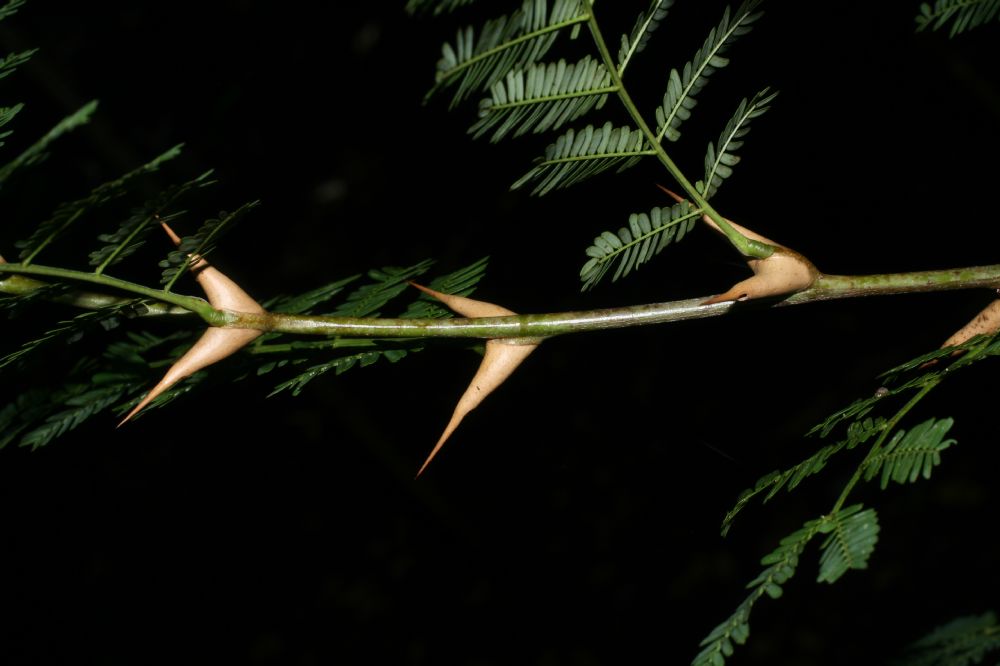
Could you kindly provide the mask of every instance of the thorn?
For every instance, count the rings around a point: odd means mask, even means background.
[[[255,329],[209,327],[192,347],[172,365],[164,376],[126,416],[118,425],[119,428],[157,397],[179,381],[231,355],[263,333]],[[192,256],[192,269],[210,304],[217,309],[228,310],[236,312],[264,314],[265,310],[239,286],[201,257]],[[161,225],[176,246],[181,240],[166,223],[161,221]]]
[[[541,340],[533,339],[529,341],[521,340],[491,339],[486,342],[486,350],[482,361],[476,373],[458,402],[452,415],[441,436],[414,478],[419,478],[467,414],[478,406],[485,398],[505,381],[532,351],[536,349]],[[411,285],[439,300],[459,314],[466,317],[489,317],[515,315],[512,311],[495,304],[443,293],[428,288],[411,281]]]
[[[1000,331],[1000,299],[996,299],[989,304],[968,323],[947,339],[940,348],[945,348],[960,345],[978,335],[990,335]],[[937,364],[937,359],[933,359],[921,365],[919,369],[923,369]],[[951,356],[961,355],[965,350],[955,350]]]
[[[725,292],[704,301],[705,305],[728,301],[743,301],[795,293],[809,288],[822,275],[812,263],[801,254],[733,222],[727,218],[723,218],[737,231],[748,238],[774,246],[775,250],[769,257],[762,259],[748,259],[747,264],[755,275],[738,283]],[[656,185],[677,202],[685,201],[682,197],[663,186]],[[701,217],[713,230],[721,233],[717,223],[706,214]]]

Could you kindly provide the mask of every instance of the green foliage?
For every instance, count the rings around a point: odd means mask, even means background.
[[[616,234],[606,231],[594,239],[594,243],[585,251],[589,259],[580,270],[580,278],[583,283],[582,290],[587,290],[595,286],[613,266],[618,265],[611,281],[615,281],[648,262],[672,242],[679,242],[694,227],[702,213],[701,209],[693,209],[689,202],[685,201],[666,208],[655,207],[648,213],[634,213],[629,216],[628,227],[621,227]]]
[[[219,238],[250,211],[259,205],[259,201],[250,201],[232,212],[221,211],[216,218],[210,218],[204,222],[195,234],[181,238],[180,244],[159,264],[163,269],[161,282],[165,291],[169,291],[180,277],[185,273],[198,258],[205,258],[214,250]]]
[[[137,307],[142,307],[138,301],[132,301],[121,304],[96,310],[83,312],[68,320],[61,321],[53,328],[45,332],[40,336],[22,344],[20,348],[0,359],[0,369],[16,362],[23,361],[26,356],[42,347],[59,339],[68,339],[72,342],[82,337],[86,331],[99,326],[105,330],[109,330],[118,326],[122,317],[127,316]]]
[[[1000,651],[1000,625],[994,612],[988,612],[983,614],[960,617],[936,629],[911,645],[904,657],[896,662],[900,666],[965,666],[981,663],[987,655]]]
[[[28,264],[46,247],[89,211],[107,202],[124,194],[131,183],[139,177],[158,170],[161,164],[179,155],[181,146],[177,145],[145,164],[129,172],[117,179],[103,184],[93,189],[89,195],[81,199],[60,204],[50,218],[44,221],[38,226],[27,240],[17,242],[15,246],[19,248],[22,263]]]
[[[842,450],[850,450],[866,442],[874,436],[880,434],[886,427],[886,419],[879,417],[875,419],[867,418],[849,424],[846,438],[832,445],[824,446],[804,461],[782,471],[775,471],[758,479],[753,488],[745,490],[739,497],[734,507],[726,515],[722,524],[721,535],[727,535],[737,514],[755,497],[766,492],[762,502],[768,502],[784,488],[791,491],[808,477],[819,473],[824,469],[831,458]]]
[[[384,306],[409,288],[409,281],[427,272],[433,264],[433,260],[425,260],[408,267],[387,267],[380,270],[373,270],[368,273],[369,283],[351,292],[343,303],[328,314],[333,316],[354,317],[377,317]]]
[[[114,233],[98,235],[98,240],[108,244],[90,253],[90,265],[96,266],[94,273],[100,274],[107,268],[118,263],[128,257],[144,244],[144,238],[152,228],[154,222],[170,222],[180,214],[167,214],[165,210],[190,189],[205,187],[213,183],[207,179],[213,172],[207,171],[196,178],[181,184],[166,189],[133,210],[127,219],[123,221]]]
[[[746,586],[752,591],[728,618],[713,629],[700,643],[702,649],[692,662],[692,666],[720,666],[734,651],[734,644],[744,645],[750,634],[749,620],[751,612],[757,602],[765,595],[777,600],[783,593],[783,585],[794,576],[801,556],[809,542],[825,527],[824,519],[806,521],[802,528],[782,539],[776,549],[764,557],[760,562],[766,568]]]
[[[456,84],[456,90],[452,98],[453,106],[475,93],[487,89],[514,69],[529,65],[539,60],[551,47],[562,29],[576,25],[586,20],[590,14],[583,8],[584,0],[552,0],[551,7],[548,0],[524,0],[520,9],[487,22],[477,37],[473,26],[468,26],[459,30],[454,43],[445,43],[442,48],[442,56],[437,67],[436,84],[428,96]]]
[[[859,400],[825,420],[809,432],[824,437],[847,421],[846,437],[834,444],[823,446],[803,462],[781,472],[773,472],[759,479],[752,489],[746,490],[725,517],[722,527],[723,536],[728,532],[736,515],[755,497],[764,494],[765,503],[783,488],[792,490],[806,478],[822,471],[835,454],[869,444],[868,452],[842,490],[833,510],[782,541],[778,549],[762,562],[772,566],[750,584],[754,590],[727,621],[716,627],[702,643],[703,649],[695,660],[696,664],[721,664],[732,654],[733,644],[745,642],[751,608],[765,592],[776,599],[781,593],[780,586],[794,571],[805,542],[819,532],[826,535],[822,543],[818,582],[834,583],[850,569],[865,569],[877,542],[880,529],[876,512],[871,508],[863,510],[861,504],[840,508],[858,482],[880,476],[883,491],[892,479],[899,483],[913,482],[921,476],[928,478],[940,461],[940,453],[956,442],[945,438],[953,423],[952,419],[930,419],[913,427],[909,432],[896,428],[905,415],[934,387],[957,370],[983,359],[1000,354],[1000,334],[976,337],[959,346],[930,353],[904,363],[881,375],[888,386],[881,387],[872,397]],[[890,418],[867,416],[873,409],[891,404],[896,411]],[[914,393],[904,405],[898,407],[892,396]],[[945,358],[951,362],[947,368],[941,367]],[[964,351],[962,356],[954,357],[956,349]],[[926,364],[931,361],[935,363],[931,370]],[[779,562],[785,568],[775,568]]]
[[[292,314],[311,314],[317,306],[328,301],[334,296],[342,291],[346,286],[360,278],[360,273],[330,283],[298,295],[279,297],[263,304],[268,311]]]
[[[666,17],[675,0],[653,0],[648,10],[638,17],[631,33],[621,36],[621,44],[618,55],[618,64],[617,68],[619,75],[623,74],[633,56],[641,52],[646,46],[652,34]]]
[[[412,14],[427,12],[431,12],[438,14],[452,11],[458,8],[472,3],[475,0],[408,0],[406,10]]]
[[[327,343],[296,345],[295,350],[323,348],[328,353],[336,348],[361,346],[377,348],[351,352],[310,366],[295,376],[281,383],[271,392],[269,397],[288,390],[296,397],[313,380],[332,371],[339,375],[355,367],[368,367],[383,358],[392,363],[399,361],[410,353],[422,350],[425,345],[419,340],[395,341],[353,340],[337,338]],[[434,262],[424,261],[407,268],[386,268],[368,273],[372,282],[353,291],[335,312],[375,312],[403,293],[408,287],[407,281],[426,272]],[[453,272],[436,278],[427,286],[440,292],[465,296],[471,294],[484,274],[488,259],[484,258]],[[440,318],[452,316],[450,312],[425,293],[409,304],[400,316],[404,318]],[[258,367],[257,375],[265,374],[287,365],[296,366],[309,362],[309,357],[299,356],[266,363]],[[366,316],[370,315],[342,314],[339,316]]]
[[[59,122],[41,138],[8,163],[0,167],[0,188],[4,185],[11,175],[24,166],[30,166],[38,163],[45,158],[47,148],[51,143],[64,134],[88,122],[97,107],[97,101],[91,101]],[[8,114],[12,115],[8,109]]]
[[[100,357],[85,356],[68,372],[64,381],[56,386],[26,390],[0,409],[0,448],[16,440],[19,446],[36,449],[76,428],[89,419],[115,406],[119,414],[139,399],[151,376],[151,365],[162,360],[155,356],[166,343],[189,337],[187,331],[165,337],[144,333],[128,332],[123,340],[110,343]],[[161,406],[168,403],[173,396],[164,395],[152,405]],[[166,359],[171,360],[180,354],[180,350],[169,350]],[[175,394],[188,389],[186,384],[175,389]],[[121,404],[132,395],[132,401]]]
[[[660,105],[656,110],[656,137],[659,142],[665,135],[671,142],[680,138],[679,126],[690,117],[691,111],[697,104],[696,97],[707,84],[710,76],[717,70],[728,65],[729,59],[722,55],[736,38],[750,32],[754,23],[762,14],[755,11],[761,0],[746,0],[731,19],[729,6],[725,9],[720,23],[710,31],[708,36],[691,61],[684,65],[682,72],[672,69],[669,75],[667,90]]]
[[[857,504],[831,514],[822,522],[821,531],[827,535],[821,546],[820,570],[817,582],[833,583],[850,569],[866,569],[868,561],[878,539],[879,527],[877,515],[874,509],[861,510],[862,505]]]
[[[10,54],[0,58],[0,78],[3,78],[14,72],[17,67],[27,62],[37,52],[37,48]]]
[[[25,4],[26,0],[8,0],[0,9],[0,20],[5,19],[14,14]]]
[[[631,31],[621,36],[617,57],[614,61],[588,2],[554,2],[547,14],[548,2],[527,0],[518,12],[486,22],[477,34],[471,26],[460,30],[455,44],[445,44],[432,94],[445,86],[456,85],[452,106],[479,90],[489,89],[489,95],[480,101],[479,119],[469,130],[477,138],[488,134],[494,143],[513,136],[556,130],[604,106],[609,98],[616,96],[632,120],[623,126],[607,122],[568,129],[548,145],[534,167],[512,185],[512,190],[532,185],[532,194],[543,195],[555,189],[571,186],[613,168],[620,172],[654,155],[684,187],[691,187],[661,147],[664,136],[676,141],[681,122],[689,117],[697,96],[713,73],[730,62],[723,54],[735,39],[748,32],[761,13],[755,11],[760,0],[747,0],[733,15],[727,6],[720,24],[713,28],[703,45],[681,71],[672,69],[663,103],[656,110],[657,129],[655,133],[636,108],[621,79],[635,55],[642,52],[672,6],[674,0],[655,0],[637,17]],[[580,273],[584,291],[592,287],[615,265],[615,280],[658,255],[671,241],[678,240],[696,224],[676,207],[631,215],[628,228],[600,234],[587,251],[589,258]],[[696,201],[706,189],[709,197],[731,173],[751,120],[766,111],[774,96],[766,90],[741,105],[717,144],[709,144],[705,180],[688,193]],[[552,45],[556,33],[572,26],[574,33],[586,21],[597,52],[575,61],[538,62]]]
[[[589,125],[579,131],[571,129],[556,139],[555,143],[549,145],[535,167],[512,185],[512,189],[517,189],[528,183],[537,182],[531,194],[543,195],[556,188],[568,187],[599,173],[616,167],[619,173],[636,164],[644,156],[657,154],[648,145],[642,131],[627,127],[614,127],[610,121],[599,128]]]
[[[529,132],[537,133],[559,128],[566,123],[575,120],[595,108],[600,109],[607,100],[608,94],[619,89],[611,83],[611,76],[604,64],[588,55],[576,63],[568,63],[562,59],[554,63],[540,63],[508,72],[505,78],[492,85],[490,97],[484,98],[480,104],[480,120],[469,129],[477,139],[492,130],[491,141],[498,142],[510,133],[517,137]]]
[[[908,432],[901,430],[897,431],[891,440],[878,453],[871,456],[864,466],[864,477],[866,481],[871,480],[881,473],[880,487],[885,490],[891,480],[901,484],[914,482],[919,478],[929,479],[934,467],[941,463],[941,453],[955,443],[954,439],[943,439],[954,422],[950,418],[938,420],[932,418],[915,426]]]
[[[919,13],[915,19],[917,24],[917,32],[929,28],[937,31],[950,23],[949,37],[953,37],[967,30],[973,29],[997,18],[1000,14],[1000,0],[936,0],[933,6],[927,2],[921,3]]]
[[[770,89],[766,88],[759,92],[749,101],[745,97],[740,103],[736,112],[726,125],[717,143],[709,143],[705,159],[705,180],[695,185],[707,200],[713,196],[724,181],[732,175],[732,168],[742,159],[734,153],[743,146],[745,136],[750,132],[750,121],[762,115],[770,109],[769,105],[776,97],[778,93],[768,93]]]

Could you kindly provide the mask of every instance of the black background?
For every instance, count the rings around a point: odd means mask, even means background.
[[[562,664],[689,663],[702,636],[731,612],[779,538],[829,508],[851,470],[849,460],[766,507],[748,509],[725,540],[717,525],[740,491],[771,470],[800,461],[817,445],[801,435],[823,416],[878,387],[877,373],[934,347],[990,301],[981,291],[845,301],[636,330],[583,335],[550,341],[465,423],[422,479],[412,479],[478,362],[462,345],[440,344],[403,362],[316,380],[301,396],[264,399],[274,381],[219,385],[116,431],[107,415],[40,450],[4,449],[0,468],[3,516],[0,546],[3,663],[145,663],[195,661],[306,664]],[[0,29],[5,50],[41,46],[33,62],[4,82],[5,100],[28,102],[8,146],[20,147],[90,98],[102,100],[95,122],[61,141],[49,162],[4,195],[4,249],[46,210],[182,141],[185,153],[165,170],[163,183],[214,167],[221,181],[202,213],[259,198],[264,203],[218,250],[214,262],[260,299],[307,288],[380,265],[408,265],[431,255],[448,271],[489,253],[492,265],[477,294],[518,311],[539,312],[657,301],[719,292],[746,273],[731,250],[701,230],[628,279],[580,295],[577,273],[590,238],[624,223],[626,214],[664,203],[653,185],[667,177],[654,163],[539,200],[507,189],[546,143],[531,138],[493,146],[466,137],[475,104],[449,113],[441,100],[421,106],[442,41],[465,19],[411,19],[394,3],[232,2],[30,4]],[[723,213],[806,254],[831,274],[900,271],[996,263],[997,25],[957,38],[912,32],[916,3],[772,3],[754,31],[732,49],[733,65],[715,75],[674,153],[690,174],[700,172],[701,155],[741,99],[768,85],[782,91],[771,112],[756,122],[736,174],[716,199]],[[994,482],[997,434],[990,363],[935,391],[907,420],[954,415],[958,442],[930,482],[855,495],[879,508],[884,530],[868,571],[850,573],[834,586],[815,583],[815,550],[809,552],[782,600],[759,603],[735,663],[882,663],[912,639],[952,617],[997,608]],[[688,60],[722,10],[722,2],[680,2],[629,74],[640,106],[654,109],[670,65]],[[637,6],[602,2],[609,36],[630,28]],[[6,346],[24,339],[9,321],[2,326]],[[42,371],[56,373],[73,359],[70,349]],[[128,276],[154,281],[151,265]],[[605,117],[623,121],[611,102]]]

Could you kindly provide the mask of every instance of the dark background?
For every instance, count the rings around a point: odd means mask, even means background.
[[[583,335],[550,341],[465,423],[422,479],[412,479],[478,362],[462,345],[438,344],[401,362],[318,379],[301,396],[266,399],[271,378],[198,392],[119,431],[103,416],[40,451],[3,450],[0,471],[3,514],[1,545],[2,663],[146,663],[196,661],[299,664],[568,664],[689,663],[702,637],[732,611],[778,539],[829,508],[851,470],[849,459],[766,507],[749,508],[724,540],[717,525],[740,491],[766,472],[800,461],[818,445],[801,434],[829,413],[878,387],[877,373],[936,346],[990,300],[981,291],[845,301],[636,330]],[[4,84],[4,102],[27,101],[8,146],[20,147],[90,98],[102,100],[95,122],[61,141],[49,162],[3,197],[6,252],[36,207],[43,212],[183,141],[184,155],[164,170],[163,183],[215,167],[220,181],[202,213],[259,198],[264,203],[218,250],[214,262],[260,299],[315,286],[369,268],[435,257],[444,272],[489,253],[492,265],[477,294],[518,311],[539,312],[666,300],[719,292],[746,273],[731,250],[701,230],[625,281],[580,295],[577,274],[590,238],[663,201],[653,184],[667,177],[654,163],[540,200],[507,191],[546,139],[512,141],[496,147],[467,138],[475,104],[449,114],[442,99],[422,107],[442,41],[469,18],[410,19],[396,3],[272,3],[231,1],[208,3],[32,3],[0,27],[4,51],[39,46],[43,51]],[[724,214],[801,251],[828,273],[903,271],[997,262],[996,165],[999,104],[994,25],[954,40],[911,30],[917,3],[772,3],[755,30],[732,50],[733,65],[715,75],[674,153],[690,174],[739,101],[767,84],[782,91],[771,112],[756,122],[736,174],[716,199]],[[816,584],[813,548],[781,601],[759,603],[735,664],[883,663],[906,643],[955,616],[998,608],[995,530],[997,437],[991,363],[935,391],[907,420],[954,415],[958,440],[931,482],[855,494],[879,509],[883,531],[868,572],[851,572],[834,586]],[[722,2],[680,2],[628,76],[642,108],[654,109],[670,66],[690,58],[722,11]],[[609,36],[630,29],[638,3],[604,3]],[[24,339],[8,321],[3,333],[6,346]],[[604,115],[622,121],[612,101]]]

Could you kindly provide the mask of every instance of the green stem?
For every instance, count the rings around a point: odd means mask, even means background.
[[[782,298],[738,303],[732,301],[705,305],[708,296],[668,302],[584,311],[517,315],[483,318],[421,319],[352,318],[274,313],[255,314],[217,310],[201,299],[162,291],[103,275],[36,265],[0,264],[0,273],[42,275],[98,284],[152,298],[197,314],[210,325],[294,334],[372,338],[541,338],[570,333],[621,328],[719,316],[734,310],[755,310],[846,298],[976,288],[1000,289],[1000,265],[931,271],[861,276],[820,276],[811,288]],[[0,281],[0,292],[6,291],[11,278]]]
[[[756,258],[766,258],[774,252],[774,247],[766,243],[748,238],[740,233],[712,207],[697,189],[687,178],[666,152],[656,134],[649,126],[631,98],[608,48],[591,6],[589,13],[588,26],[606,68],[610,73],[613,85],[618,88],[617,95],[633,121],[643,134],[659,160],[690,198],[708,217],[714,221],[733,246],[744,256]]]
[[[33,275],[58,278],[71,281],[95,284],[151,298],[162,303],[174,305],[199,315],[210,325],[222,325],[226,323],[226,315],[215,309],[203,299],[176,294],[100,274],[40,265],[29,265],[14,263],[0,263],[0,273],[10,273],[16,275]],[[7,293],[17,293],[26,286],[15,284],[8,288],[9,278],[0,283],[0,291]],[[91,295],[85,299],[97,303],[104,299],[114,299],[115,297],[104,295]],[[38,281],[39,286],[45,284]]]
[[[905,415],[943,379],[939,376],[934,376],[925,383],[920,389],[887,423],[875,442],[842,491],[831,511],[831,515],[837,513],[843,506],[852,491],[861,478],[870,461],[880,452],[885,441]]]

